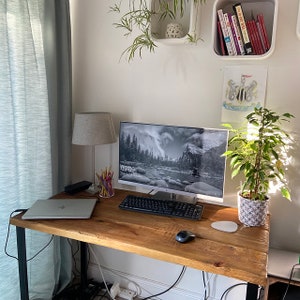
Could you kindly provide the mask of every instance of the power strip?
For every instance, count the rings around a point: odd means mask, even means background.
[[[120,289],[120,290],[118,294],[118,297],[115,299],[126,300],[133,300],[133,299],[135,295],[136,294],[132,291],[127,289],[121,288]]]
[[[118,285],[120,284],[115,282],[111,288],[110,291],[111,297],[113,297],[113,299],[120,300],[133,300],[133,299],[135,295],[136,294],[132,291],[124,288],[122,288]]]

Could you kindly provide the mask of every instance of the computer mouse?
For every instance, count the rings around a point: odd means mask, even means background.
[[[196,236],[195,234],[187,230],[181,230],[183,231],[179,231],[176,236],[176,241],[181,242],[179,243],[184,243],[194,240]]]

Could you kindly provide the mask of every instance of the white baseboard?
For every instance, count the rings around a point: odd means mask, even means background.
[[[124,273],[117,271],[110,271],[103,268],[102,271],[106,282],[109,283],[119,282],[121,287],[129,289],[138,292],[140,299],[142,298],[162,292],[169,288],[166,284],[154,281],[150,279],[145,278],[130,274]],[[199,293],[197,292],[175,287],[166,293],[157,297],[156,299],[169,300],[198,300],[204,298],[203,291],[203,287],[199,283]],[[95,280],[101,282],[103,281],[101,274],[96,264],[89,264],[89,270],[88,275]],[[217,300],[217,298],[209,297],[208,300]],[[137,287],[139,287],[139,291],[137,291]]]

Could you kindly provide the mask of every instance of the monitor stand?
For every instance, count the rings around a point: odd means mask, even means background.
[[[191,203],[195,204],[197,202],[197,198],[195,197],[187,196],[174,193],[170,193],[161,191],[154,191],[153,195],[152,193],[152,198],[155,199],[171,200],[184,202],[187,203]]]

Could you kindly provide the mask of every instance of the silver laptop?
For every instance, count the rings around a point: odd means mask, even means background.
[[[81,198],[74,199],[57,199],[37,200],[25,213],[21,218],[27,220],[40,219],[89,219],[94,209],[97,199],[95,198],[89,198],[85,199]]]

